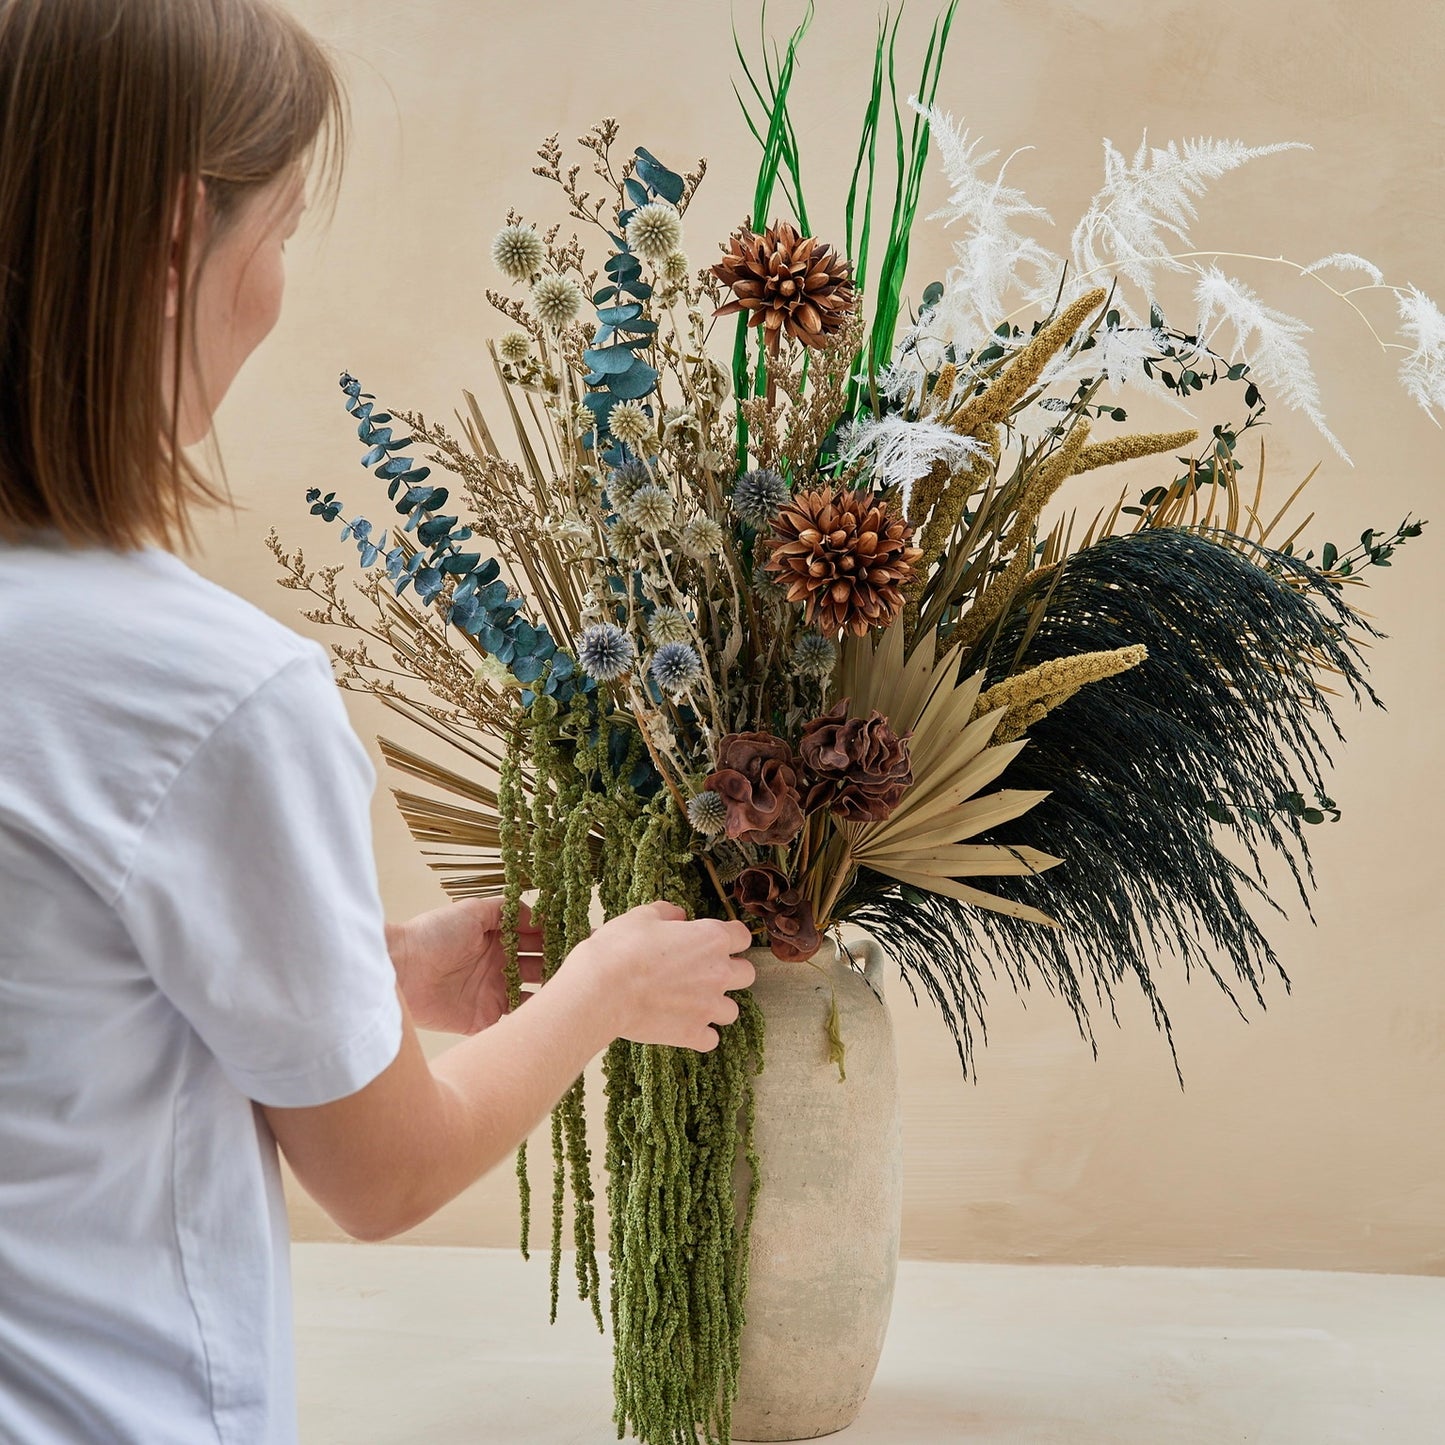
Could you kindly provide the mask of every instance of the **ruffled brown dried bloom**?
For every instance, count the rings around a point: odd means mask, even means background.
[[[710,269],[732,291],[736,299],[717,309],[716,317],[747,310],[750,327],[764,326],[768,352],[775,353],[783,330],[804,346],[818,347],[841,329],[855,303],[849,264],[829,246],[813,237],[803,237],[791,223],[783,222],[769,227],[762,235],[746,229],[734,234],[724,258]]]
[[[805,771],[804,808],[808,813],[824,807],[837,817],[856,822],[881,821],[889,816],[913,781],[907,738],[896,734],[886,717],[874,709],[866,719],[849,719],[847,698],[805,726],[798,747]]]
[[[914,564],[923,553],[911,545],[912,529],[903,517],[893,515],[888,504],[866,490],[844,491],[826,487],[796,493],[775,517],[766,568],[786,590],[789,601],[804,605],[806,621],[825,633],[847,631],[862,637],[871,628],[887,627],[897,618],[904,605],[903,591],[914,579]]]
[[[740,909],[758,919],[768,931],[768,944],[775,956],[786,961],[801,961],[810,957],[821,947],[821,937],[816,926],[813,906],[797,885],[789,885],[787,878],[779,869],[769,866],[756,866],[744,869],[733,885],[733,897]]]
[[[727,734],[719,745],[716,770],[705,779],[704,788],[719,794],[726,808],[726,835],[732,839],[767,846],[784,844],[796,837],[803,824],[797,759],[790,745],[776,736],[761,732]]]

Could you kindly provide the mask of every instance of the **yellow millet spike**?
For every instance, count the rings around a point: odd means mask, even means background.
[[[1174,451],[1189,445],[1198,439],[1198,430],[1184,430],[1179,432],[1148,434],[1133,434],[1090,445],[1083,450],[1074,468],[1075,475],[1098,468],[1145,456]]]
[[[934,460],[928,473],[914,483],[910,494],[907,520],[916,529],[924,523],[931,513],[952,473],[948,462],[940,456]]]
[[[958,644],[970,649],[1012,601],[1029,572],[1033,560],[1032,529],[1043,507],[1071,473],[1088,437],[1089,423],[1081,419],[1053,454],[1040,463],[1022,487],[1014,518],[1000,542],[999,555],[1013,554],[1003,571],[990,583],[947,637],[947,646]],[[993,448],[998,446],[998,427],[990,427]],[[949,532],[939,533],[937,543],[940,550]],[[944,503],[940,503],[934,520],[943,516]],[[961,495],[958,500],[959,511],[966,497]],[[924,562],[932,565],[926,550]]]
[[[1046,504],[1064,481],[1077,472],[1079,458],[1085,450],[1090,427],[1088,420],[1080,419],[1055,451],[1040,463],[1024,485],[1017,505],[1015,517],[1003,539],[1002,550],[1007,551],[1024,543]]]
[[[936,411],[949,402],[957,374],[956,364],[945,361],[940,370],[927,400],[921,410],[921,415],[926,416]]]
[[[1117,649],[1077,654],[1048,661],[1003,680],[981,693],[974,710],[975,718],[1003,706],[1008,708],[1008,714],[992,740],[995,744],[1013,740],[1052,709],[1092,682],[1120,674],[1142,663],[1148,656],[1147,648],[1136,644]]]
[[[917,544],[925,554],[915,566],[916,576],[925,577],[941,554],[945,544],[961,517],[968,497],[979,488],[981,479],[998,461],[1001,443],[998,427],[989,425],[978,437],[985,449],[948,475],[941,493],[923,529],[922,537]]]
[[[1095,288],[1073,302],[1057,317],[1046,325],[1023,347],[986,390],[957,408],[947,420],[949,425],[963,435],[976,434],[983,425],[1005,421],[1021,398],[1038,379],[1051,357],[1073,337],[1092,312],[1106,301],[1108,293],[1104,288]]]
[[[939,639],[937,650],[939,656],[951,648],[960,647],[966,655],[1004,611],[1017,592],[1032,560],[1032,549],[1023,546],[1012,556],[1004,569],[988,585],[969,610],[950,631]]]
[[[924,583],[941,556],[948,540],[961,517],[968,497],[976,491],[988,469],[996,466],[1000,455],[1001,441],[998,426],[988,425],[979,436],[986,450],[965,462],[958,470],[952,472],[937,462],[927,478],[915,485],[914,500],[925,485],[932,485],[942,466],[939,490],[930,500],[928,510],[917,513],[920,519],[926,517],[918,544],[924,554],[914,566],[915,579],[908,590],[908,600],[903,619],[906,638],[911,638],[918,621]]]

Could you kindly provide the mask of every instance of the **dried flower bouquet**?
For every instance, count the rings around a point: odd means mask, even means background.
[[[1263,884],[1215,846],[1225,827],[1258,865],[1277,851],[1308,891],[1305,827],[1337,813],[1324,788],[1330,692],[1369,696],[1358,649],[1368,631],[1344,589],[1421,528],[1418,522],[1302,556],[1257,482],[1241,477],[1240,440],[1264,415],[1266,383],[1324,426],[1297,327],[1193,249],[1187,229],[1204,182],[1272,149],[1209,141],[1109,159],[1105,186],[1076,231],[1070,266],[1015,228],[1044,213],[979,169],[988,162],[932,103],[954,8],[934,28],[878,277],[870,277],[866,218],[894,33],[881,40],[842,246],[808,227],[786,98],[803,25],[755,92],[764,159],[750,217],[702,267],[683,251],[685,218],[706,166],[679,175],[641,146],[622,156],[612,120],[578,140],[591,165],[568,164],[554,137],[535,166],[597,246],[510,213],[490,252],[512,290],[487,293],[509,325],[490,348],[515,445],[503,448],[471,393],[454,429],[418,414],[384,412],[349,374],[341,382],[365,455],[402,521],[391,537],[316,489],[307,500],[359,550],[363,607],[272,537],[286,584],[318,595],[312,617],[359,634],[336,649],[343,685],[368,691],[450,750],[447,762],[383,741],[387,761],[433,788],[396,799],[452,894],[502,893],[512,941],[523,891],[534,890],[551,972],[587,930],[595,899],[610,914],[664,893],[694,909],[745,917],[780,959],[807,959],[844,919],[873,931],[941,1009],[967,1067],[987,975],[1058,992],[1088,1035],[1088,1011],[1132,975],[1168,1032],[1154,974],[1170,955],[1260,999],[1276,959],[1247,906]],[[727,1438],[746,1288],[748,1210],[734,1214],[731,1161],[750,1146],[750,1075],[764,1063],[762,1020],[747,1000],[711,1056],[618,1043],[607,1055],[607,1160],[618,1426],[650,1442]],[[554,1115],[553,1311],[567,1192],[572,1193],[579,1293],[602,1319],[581,1081]],[[900,329],[904,273],[931,129],[954,188],[945,214],[968,227],[954,274],[923,291],[921,313]],[[1240,389],[1243,423],[1110,435],[1128,385],[1155,388],[1189,411],[1220,387]],[[1165,481],[1083,528],[1055,500],[1072,477],[1151,455],[1170,459]],[[1394,288],[1405,328],[1405,382],[1427,410],[1445,403],[1445,321],[1415,288]],[[1171,330],[1153,302],[1155,274],[1197,257],[1203,325]],[[1242,354],[1217,354],[1205,326],[1221,312],[1234,323]],[[713,353],[719,318],[737,315],[730,365]],[[769,220],[781,184],[797,220]],[[525,1153],[519,1160],[526,1248],[529,1197]]]

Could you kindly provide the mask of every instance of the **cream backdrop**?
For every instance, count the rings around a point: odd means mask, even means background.
[[[1360,320],[1322,290],[1267,265],[1239,262],[1240,272],[1274,303],[1308,317],[1329,420],[1357,460],[1353,470],[1331,456],[1300,418],[1274,411],[1269,467],[1278,486],[1324,460],[1311,494],[1315,535],[1348,538],[1416,511],[1441,517],[1364,599],[1389,641],[1375,649],[1374,680],[1390,711],[1342,712],[1349,739],[1332,782],[1345,821],[1316,829],[1317,926],[1299,914],[1270,925],[1294,990],[1275,986],[1245,1024],[1212,985],[1168,975],[1184,1088],[1137,998],[1121,998],[1118,1029],[1101,1017],[1096,1062],[1057,1000],[996,989],[976,1086],[962,1080],[942,1021],[893,982],[905,1102],[907,1255],[941,1258],[1286,1266],[1421,1272],[1445,1271],[1445,970],[1442,965],[1440,742],[1444,435],[1406,398]],[[355,556],[304,512],[303,488],[336,489],[349,506],[382,513],[335,383],[347,367],[385,402],[448,417],[463,385],[489,396],[484,340],[500,328],[482,293],[497,282],[486,247],[509,206],[547,218],[557,196],[530,172],[535,145],[554,130],[567,140],[607,113],[676,168],[706,154],[710,174],[687,220],[689,248],[699,263],[746,213],[756,158],[729,87],[734,74],[727,4],[636,0],[621,9],[575,0],[522,5],[441,0],[291,0],[297,13],[343,55],[356,119],[348,171],[333,224],[307,226],[291,247],[287,311],[226,402],[218,429],[241,516],[206,523],[200,569],[299,627],[296,595],[278,589],[262,539],[271,524],[318,563]],[[1098,182],[1103,136],[1121,147],[1199,134],[1310,142],[1314,150],[1262,160],[1221,181],[1202,207],[1197,243],[1307,261],[1340,249],[1361,252],[1445,302],[1445,132],[1439,86],[1445,55],[1445,10],[1421,0],[1365,7],[1342,1],[964,0],[939,99],[1005,155],[1024,145],[1009,174],[1067,228]],[[822,0],[797,79],[796,115],[815,228],[836,237],[869,67],[876,10],[868,0]],[[414,1233],[416,1241],[507,1245],[515,1239],[515,1182],[503,1167]],[[382,789],[374,813],[382,891],[397,918],[441,899]],[[951,236],[936,223],[919,226],[910,294],[943,272]],[[917,3],[905,16],[904,74],[915,74],[931,8]],[[295,1198],[297,1235],[335,1237],[319,1210]],[[386,723],[378,708],[353,700],[352,717],[365,738]],[[925,211],[947,193],[935,166],[925,187]],[[1375,297],[1370,314],[1388,324],[1391,308]],[[800,7],[774,4],[779,27]]]

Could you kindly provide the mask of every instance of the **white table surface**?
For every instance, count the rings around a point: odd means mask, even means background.
[[[1445,1445],[1445,1279],[1284,1271],[983,1265],[903,1261],[888,1341],[870,1397],[855,1425],[831,1438],[849,1445]],[[305,1243],[293,1249],[302,1445],[515,1445],[604,1445],[617,1439],[611,1421],[610,1348],[571,1289],[570,1260],[566,1260],[558,1325],[547,1324],[548,1263],[544,1252],[526,1264],[512,1251]]]

